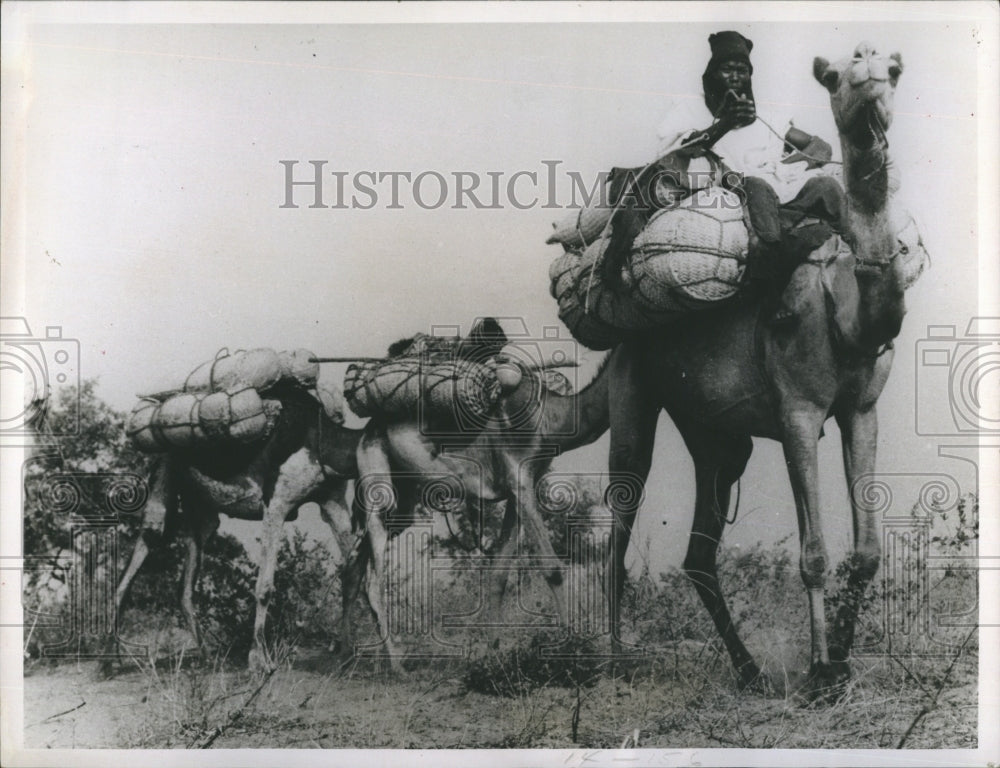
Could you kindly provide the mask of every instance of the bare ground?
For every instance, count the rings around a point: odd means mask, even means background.
[[[977,653],[969,648],[956,659],[916,659],[862,658],[854,661],[854,676],[842,700],[832,705],[805,707],[796,698],[737,694],[726,659],[715,646],[688,645],[613,671],[604,666],[580,688],[545,684],[507,697],[471,691],[466,683],[468,664],[463,661],[415,661],[405,679],[391,675],[373,661],[357,663],[344,672],[325,651],[302,652],[268,678],[231,666],[186,663],[127,668],[111,680],[97,680],[94,662],[36,664],[25,670],[25,747],[232,748],[279,747],[298,748],[615,748],[638,729],[640,747],[851,748],[950,748],[975,748],[977,739]],[[500,675],[518,675],[500,666]]]

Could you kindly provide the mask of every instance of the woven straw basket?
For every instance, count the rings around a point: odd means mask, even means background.
[[[636,287],[635,300],[651,310],[662,310],[679,306],[693,309],[705,303],[711,303],[733,296],[737,291],[745,268],[748,246],[748,235],[739,199],[732,193],[716,186],[701,191],[683,201],[678,208],[657,213],[635,239],[629,272]]]
[[[204,363],[191,372],[184,383],[183,388],[185,392],[222,391],[232,388],[251,387],[258,390],[265,390],[275,385],[281,379],[282,368],[278,353],[273,349],[261,348],[247,351],[241,350],[231,354],[225,349],[221,350],[215,359]]]
[[[578,289],[581,266],[581,258],[577,254],[566,252],[553,262],[550,268],[550,292],[557,301],[559,309],[559,317],[577,341],[592,350],[599,351],[610,349],[622,340],[624,334],[594,314],[589,314],[584,311],[583,298]]]
[[[309,362],[316,357],[310,350],[300,348],[292,351],[282,351],[278,353],[280,377],[281,381],[292,381],[306,388],[316,387],[320,372],[319,362]]]
[[[679,207],[656,213],[635,240],[621,286],[606,286],[603,276],[603,256],[609,239],[603,237],[590,244],[581,254],[569,250],[555,259],[550,268],[550,291],[559,304],[559,316],[580,343],[594,350],[608,349],[623,339],[625,332],[662,326],[681,313],[706,308],[737,293],[746,263],[748,236],[739,199],[724,189],[713,187],[700,191],[683,201]]]
[[[576,211],[571,212],[558,222],[553,223],[554,231],[546,241],[547,244],[559,243],[572,250],[585,248],[596,240],[605,230],[611,218],[614,208],[610,206],[603,194],[598,194],[590,204]]]
[[[352,411],[361,418],[379,415],[397,418],[417,415],[421,407],[427,407],[432,414],[445,417],[456,415],[458,409],[465,414],[480,419],[486,416],[499,400],[500,385],[494,371],[485,365],[465,360],[454,360],[446,362],[428,362],[418,357],[405,357],[382,362],[368,362],[350,365],[345,373],[344,394]]]
[[[126,427],[126,433],[136,447],[143,452],[155,453],[175,449],[190,450],[216,443],[251,443],[263,438],[270,432],[281,410],[278,401],[263,401],[255,388],[245,388],[234,392],[198,393],[182,393],[171,396],[161,403],[151,398],[143,398],[131,412]]]

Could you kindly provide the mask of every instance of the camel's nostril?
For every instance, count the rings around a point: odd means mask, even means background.
[[[899,78],[901,74],[901,68],[895,65],[891,65],[888,70],[890,78],[894,80]]]
[[[854,52],[854,59],[857,60],[876,55],[875,47],[869,42],[865,41],[858,44]]]

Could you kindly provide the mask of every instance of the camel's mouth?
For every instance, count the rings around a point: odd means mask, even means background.
[[[890,121],[889,115],[882,101],[873,101],[857,112],[851,128],[848,132],[848,137],[852,145],[861,150],[869,150],[875,148],[882,150],[888,149],[887,132]]]

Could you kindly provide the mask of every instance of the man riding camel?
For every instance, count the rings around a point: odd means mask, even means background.
[[[762,295],[772,321],[778,324],[793,323],[796,315],[780,304],[780,296],[794,268],[834,232],[841,232],[846,200],[840,184],[821,169],[832,158],[831,146],[824,141],[791,126],[783,137],[758,117],[752,86],[751,41],[733,30],[710,34],[711,57],[702,77],[704,101],[678,100],[657,129],[661,140],[661,159],[642,170],[633,185],[612,175],[612,200],[621,195],[639,196],[638,200],[625,200],[613,216],[612,237],[606,256],[607,276],[613,279],[631,248],[632,241],[655,210],[703,188],[717,183],[738,193],[746,207],[751,225],[747,281],[755,292]]]

